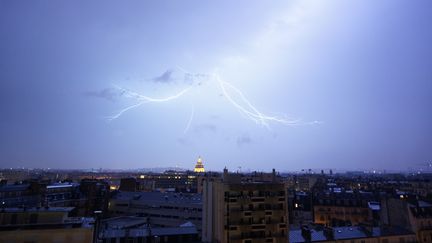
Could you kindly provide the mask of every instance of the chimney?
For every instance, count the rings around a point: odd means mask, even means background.
[[[223,181],[227,181],[228,177],[228,169],[225,167],[224,166],[223,173],[223,178],[222,176]]]

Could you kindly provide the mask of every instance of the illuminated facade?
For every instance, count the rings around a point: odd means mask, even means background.
[[[276,181],[274,175],[274,180],[270,182],[261,182],[257,181],[251,182],[241,182],[241,174],[228,174],[226,168],[222,179],[209,179],[204,181],[203,195],[202,238],[203,242],[234,243],[247,243],[270,242],[277,243],[288,242],[288,232],[287,221],[288,215],[287,208],[286,189],[283,183]]]
[[[201,157],[199,157],[195,166],[194,171],[194,172],[199,173],[204,173],[205,171],[202,161]]]

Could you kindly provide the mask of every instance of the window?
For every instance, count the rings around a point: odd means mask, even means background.
[[[237,226],[230,226],[230,228],[228,229],[233,230],[237,230]]]
[[[18,215],[16,214],[12,214],[11,219],[11,224],[17,224],[17,219]]]
[[[38,215],[39,214],[31,214],[30,217],[29,223],[32,224],[36,224],[37,223]]]

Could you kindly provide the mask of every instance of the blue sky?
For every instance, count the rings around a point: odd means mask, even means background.
[[[0,1],[0,167],[103,168],[135,168],[169,166],[191,168],[200,154],[207,169],[220,170],[226,166],[231,169],[272,170],[288,171],[314,168],[406,170],[432,160],[432,45],[432,3],[428,1],[368,1],[206,1],[92,1]],[[131,93],[152,98],[163,99],[182,93],[178,98],[164,102],[145,102],[113,119],[108,119],[124,109],[144,101]],[[224,94],[220,81],[227,85]]]

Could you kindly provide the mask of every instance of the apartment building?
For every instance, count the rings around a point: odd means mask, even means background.
[[[204,181],[203,200],[203,236],[202,238],[204,242],[218,242],[222,243],[229,242],[249,243],[258,242],[287,242],[288,238],[287,218],[287,202],[285,185],[278,180],[274,170],[271,181],[264,181],[260,182],[256,180],[249,182],[242,181],[241,175],[236,173],[231,174],[225,169],[221,179],[214,178]]]

